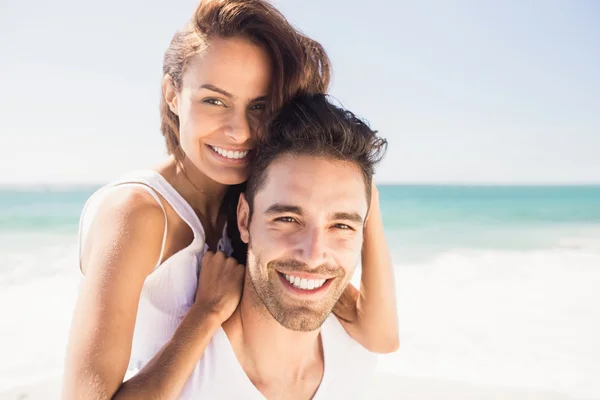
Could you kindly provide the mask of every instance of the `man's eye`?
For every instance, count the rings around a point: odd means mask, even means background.
[[[297,222],[294,217],[280,217],[276,219],[276,221],[288,223],[292,223]]]
[[[350,226],[345,224],[336,224],[335,227],[342,230],[352,230],[354,229]]]
[[[221,100],[212,98],[209,98],[202,101],[205,103],[210,104],[212,105],[225,107],[225,105]]]

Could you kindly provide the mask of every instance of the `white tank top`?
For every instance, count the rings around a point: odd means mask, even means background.
[[[332,313],[321,328],[321,337],[324,355],[324,371],[321,383],[312,400],[336,400],[371,399],[375,397],[365,392],[371,380],[377,361],[377,355],[366,350],[360,344],[350,337],[336,317]],[[265,398],[249,379],[241,367],[229,340],[224,330],[219,328],[206,349],[198,365],[190,377],[180,399],[243,400],[265,400]]]
[[[80,257],[81,247],[100,204],[108,192],[118,186],[137,186],[148,191],[165,211],[156,193],[160,194],[190,227],[193,233],[193,240],[191,244],[156,266],[146,279],[142,289],[134,331],[131,354],[126,379],[132,376],[144,366],[168,341],[194,302],[202,256],[208,248],[205,242],[204,230],[195,212],[177,191],[157,172],[150,170],[145,170],[129,174],[101,188],[89,198],[85,205],[80,219],[79,236]],[[217,248],[230,256],[232,252],[231,243],[225,233],[226,227]],[[166,221],[162,247],[158,263],[162,260],[167,230]]]
[[[190,227],[194,237],[191,244],[156,266],[144,282],[139,303],[134,331],[131,356],[125,380],[134,375],[149,362],[169,340],[194,302],[202,256],[208,248],[205,242],[205,234],[199,219],[186,201],[161,175],[154,171],[146,170],[130,174],[101,188],[88,199],[82,212],[79,230],[79,244],[81,248],[99,205],[108,191],[118,186],[133,185],[146,189],[165,211],[156,193],[160,194]],[[325,363],[323,380],[313,400],[338,399],[362,399],[361,390],[369,380],[376,363],[376,355],[369,352],[349,336],[333,314],[323,325],[321,332]],[[179,398],[183,400],[200,399],[265,399],[248,378],[239,364],[225,332],[220,327],[187,382]],[[230,256],[232,252],[231,242],[224,231],[217,248]],[[163,244],[158,263],[163,255],[167,228],[166,223]]]

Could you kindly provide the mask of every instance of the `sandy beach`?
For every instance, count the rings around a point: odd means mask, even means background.
[[[473,400],[556,400],[574,400],[575,398],[558,393],[543,391],[534,391],[512,388],[472,385],[465,383],[423,378],[410,378],[398,376],[381,374],[376,376],[372,381],[371,389],[364,399],[377,399],[446,400],[450,399]],[[50,400],[59,399],[61,383],[59,379],[54,379],[27,386],[19,387],[0,393],[0,400]]]

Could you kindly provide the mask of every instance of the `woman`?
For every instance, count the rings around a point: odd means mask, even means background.
[[[215,331],[233,313],[240,299],[244,270],[234,258],[202,257],[210,249],[232,255],[234,247],[226,234],[230,206],[236,202],[242,184],[248,177],[260,125],[266,115],[299,92],[326,92],[329,82],[329,61],[321,46],[293,29],[281,14],[264,0],[206,0],[200,4],[191,22],[175,35],[164,57],[161,109],[161,127],[170,157],[153,170],[137,172],[103,188],[90,198],[82,214],[80,230],[80,267],[84,277],[73,320],[66,360],[63,394],[65,398],[177,398]],[[348,291],[335,310],[346,321],[360,321],[349,325],[349,333],[370,350],[382,352],[395,350],[398,338],[390,260],[383,239],[378,202],[374,195],[375,206],[366,228],[361,291]]]

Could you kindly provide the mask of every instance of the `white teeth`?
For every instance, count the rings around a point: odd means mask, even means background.
[[[301,289],[305,289],[304,290],[308,289],[308,282],[306,278],[302,278],[301,281],[300,285]]]
[[[300,289],[307,290],[311,290],[316,289],[322,286],[326,281],[326,279],[312,279],[300,278],[296,276],[286,275],[288,274],[283,274],[287,281],[295,287]]]
[[[210,146],[213,150],[224,157],[231,159],[240,159],[245,157],[249,152],[250,151],[237,151],[227,150],[214,146]]]

